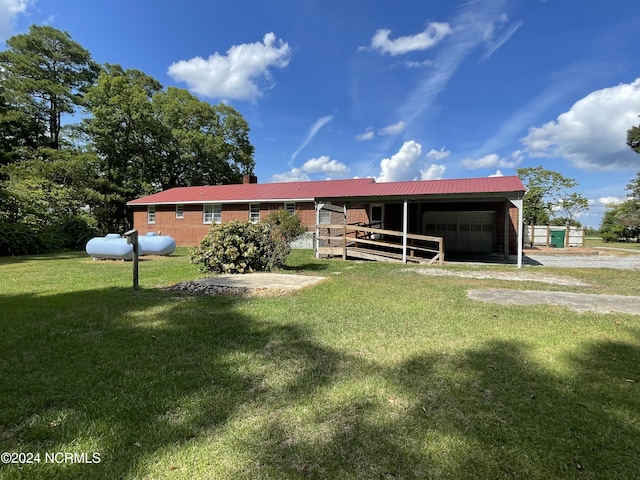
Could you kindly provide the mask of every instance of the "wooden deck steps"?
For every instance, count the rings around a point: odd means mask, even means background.
[[[392,262],[406,262],[428,264],[443,263],[444,259],[443,239],[439,237],[405,233],[396,231],[374,228],[362,225],[318,225],[316,232],[316,255],[342,256],[345,260],[349,258],[357,258],[375,261]]]

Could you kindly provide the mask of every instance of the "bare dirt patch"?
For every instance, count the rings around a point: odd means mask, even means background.
[[[640,315],[640,297],[613,295],[591,294],[567,292],[556,292],[523,290],[493,289],[475,289],[467,292],[468,298],[488,303],[494,303],[504,305],[518,305],[522,306],[543,304],[564,306],[572,310],[580,312],[611,313],[624,313],[634,315]]]
[[[443,276],[467,278],[482,279],[492,279],[510,281],[528,281],[567,286],[588,286],[588,284],[572,277],[546,274],[521,270],[517,270],[506,272],[485,271],[477,270],[451,270],[436,268],[411,268],[405,270],[428,276]]]
[[[166,291],[176,291],[194,295],[253,296],[276,296],[285,295],[302,288],[316,284],[325,279],[323,277],[289,274],[263,273],[250,273],[246,274],[230,274],[183,282],[165,288]]]

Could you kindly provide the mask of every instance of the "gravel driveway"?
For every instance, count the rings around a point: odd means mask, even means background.
[[[627,269],[640,269],[640,255],[617,256],[612,254],[589,255],[561,254],[554,255],[550,254],[546,254],[524,253],[523,262],[526,265],[571,268],[604,268]]]

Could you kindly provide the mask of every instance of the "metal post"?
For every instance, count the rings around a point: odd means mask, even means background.
[[[133,251],[133,289],[138,290],[139,283],[138,280],[138,231],[134,229],[127,232],[123,235],[127,238],[127,243],[132,245]]]
[[[403,213],[403,231],[402,254],[402,262],[407,264],[407,245],[408,223],[408,200],[404,198]]]

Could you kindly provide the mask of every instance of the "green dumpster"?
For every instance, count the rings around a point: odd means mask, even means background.
[[[565,230],[552,230],[550,233],[550,246],[558,248],[564,248],[565,242]]]

